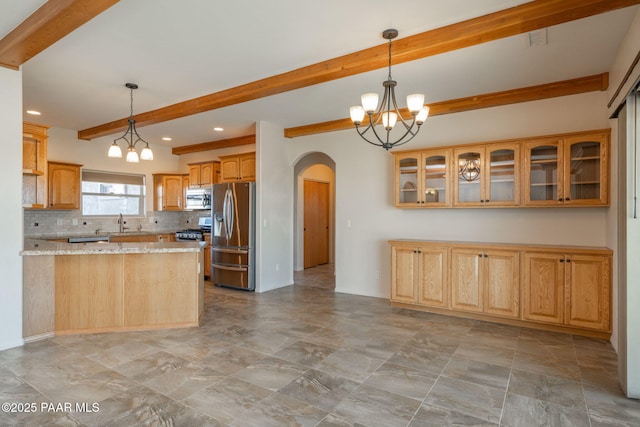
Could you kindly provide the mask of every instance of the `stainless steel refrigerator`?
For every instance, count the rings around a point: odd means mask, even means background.
[[[242,289],[251,291],[255,290],[255,182],[240,182],[238,183],[230,183],[214,184],[212,192],[212,202],[211,271],[212,281],[215,285]]]

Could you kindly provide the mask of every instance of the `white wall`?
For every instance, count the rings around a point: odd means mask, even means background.
[[[607,246],[607,208],[553,209],[462,209],[420,210],[398,209],[393,206],[393,157],[382,149],[366,144],[351,130],[286,140],[286,152],[291,162],[309,152],[321,151],[336,161],[336,291],[386,298],[389,298],[390,270],[390,253],[387,243],[389,239],[403,238],[487,242],[512,242],[517,243]],[[417,138],[403,147],[410,149],[606,128],[609,127],[606,112],[606,93],[598,92],[429,118]]]
[[[19,253],[22,249],[22,142],[22,71],[15,71],[0,67],[0,131],[3,152],[0,158],[0,212],[1,210],[0,233],[2,240],[0,247],[0,307],[0,350],[22,345],[22,260]]]
[[[294,181],[292,163],[287,160],[282,127],[266,122],[258,122],[257,127],[257,148],[256,157],[257,205],[256,219],[257,237],[257,251],[256,292],[263,292],[293,284],[293,185]]]

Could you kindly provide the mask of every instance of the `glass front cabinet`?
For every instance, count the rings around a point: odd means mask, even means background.
[[[451,198],[448,180],[451,150],[428,150],[417,152],[402,153],[395,156],[395,165],[396,177],[395,206],[400,207],[445,207],[451,205]]]
[[[609,205],[608,184],[609,160],[609,131],[603,131],[570,135],[563,138],[552,138],[528,141],[524,143],[525,159],[524,181],[525,187],[525,206],[556,206],[560,205],[573,206],[588,206]]]
[[[605,129],[490,143],[482,143],[394,153],[395,163],[395,206],[404,208],[454,207],[506,207],[540,207],[609,206],[609,162],[610,130]]]
[[[456,175],[454,179],[454,206],[516,206],[520,204],[520,186],[519,181],[520,169],[520,145],[516,143],[500,143],[482,146],[460,147],[454,150],[454,165]]]

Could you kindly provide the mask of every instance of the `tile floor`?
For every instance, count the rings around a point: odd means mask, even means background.
[[[296,285],[263,294],[249,293],[207,286],[206,311],[201,328],[161,331],[57,337],[0,352],[0,403],[34,404],[35,412],[0,413],[0,426],[226,426],[432,426],[455,425],[554,426],[640,426],[640,401],[624,399],[616,381],[616,356],[608,342],[391,308],[387,300],[334,293],[331,266],[296,274]]]

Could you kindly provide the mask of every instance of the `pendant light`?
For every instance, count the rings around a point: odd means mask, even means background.
[[[126,83],[125,85],[130,91],[130,97],[131,101],[130,106],[130,115],[128,121],[128,127],[126,131],[121,137],[114,140],[108,151],[108,157],[122,158],[122,151],[118,145],[118,141],[123,140],[127,143],[127,150],[126,161],[132,163],[138,163],[140,159],[145,160],[153,160],[153,153],[148,144],[138,133],[135,124],[135,120],[133,116],[133,90],[138,89],[138,85],[133,83]],[[143,142],[145,146],[138,155],[136,148],[137,142]]]
[[[378,93],[367,93],[361,96],[362,106],[353,106],[350,110],[350,116],[359,135],[370,144],[382,147],[387,150],[406,143],[415,137],[419,131],[421,125],[426,121],[430,107],[424,106],[424,94],[412,94],[407,96],[407,106],[412,118],[408,121],[404,119],[396,103],[395,88],[398,83],[391,78],[391,57],[392,40],[397,37],[398,31],[394,29],[388,29],[381,34],[384,39],[389,40],[388,52],[388,79],[383,83],[384,91],[383,99],[378,107]],[[397,123],[401,124],[405,132],[393,142],[390,136],[392,130]],[[365,128],[360,127],[365,117],[365,113],[368,117],[369,124]],[[376,140],[367,134],[370,130]],[[375,129],[380,123],[383,129]]]

